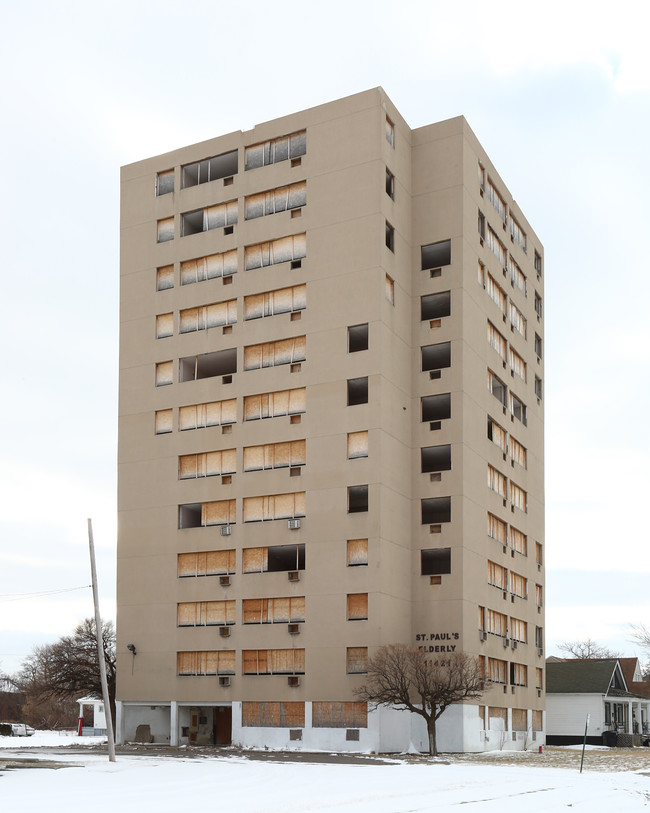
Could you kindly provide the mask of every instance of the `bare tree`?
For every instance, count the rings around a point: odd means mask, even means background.
[[[375,706],[384,705],[421,715],[426,721],[430,755],[438,755],[436,737],[436,722],[448,706],[466,700],[479,698],[484,693],[486,681],[480,672],[478,659],[462,653],[454,653],[435,661],[427,660],[424,652],[401,644],[396,644],[383,647],[368,661],[368,682],[354,692],[358,698]]]
[[[565,642],[558,645],[558,649],[575,659],[591,659],[595,660],[602,659],[615,659],[621,657],[621,653],[610,649],[597,643],[590,638],[582,640]]]
[[[76,721],[76,699],[84,695],[102,696],[96,636],[94,619],[86,619],[76,627],[73,635],[63,637],[53,644],[35,647],[32,654],[25,659],[19,672],[13,679],[14,683],[27,694],[27,706],[36,724],[49,726],[70,725],[71,714]],[[112,622],[103,622],[104,655],[111,707],[114,712],[115,694],[115,632]]]
[[[632,640],[636,643],[646,652],[646,655],[650,657],[650,629],[643,624],[632,625]],[[641,667],[644,682],[650,682],[650,661],[646,661]]]

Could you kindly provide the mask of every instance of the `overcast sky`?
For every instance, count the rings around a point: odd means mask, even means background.
[[[5,375],[0,485],[0,667],[12,672],[34,645],[53,641],[92,613],[86,519],[93,517],[103,616],[114,618],[118,312],[119,166],[380,85],[385,89],[412,128],[463,113],[545,246],[547,579],[547,640],[549,654],[560,641],[588,636],[631,655],[629,623],[650,623],[650,537],[647,518],[650,493],[650,273],[648,253],[650,166],[650,49],[647,44],[648,8],[641,0],[513,2],[368,2],[270,2],[134,0],[107,3],[23,0],[3,7],[3,44],[0,52],[2,191],[0,202],[4,316],[1,323]]]

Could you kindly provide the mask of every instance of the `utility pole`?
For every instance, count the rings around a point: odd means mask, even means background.
[[[88,517],[88,528],[92,583],[99,665],[103,699],[107,728],[109,762],[116,762],[111,709],[108,691],[105,660],[104,655],[102,622],[99,609],[98,592],[92,524],[92,520]]]

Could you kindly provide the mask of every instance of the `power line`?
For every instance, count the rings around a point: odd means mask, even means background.
[[[91,584],[78,587],[31,593],[7,594],[0,594],[0,602],[4,602],[24,600],[54,595],[81,590],[90,588]]]

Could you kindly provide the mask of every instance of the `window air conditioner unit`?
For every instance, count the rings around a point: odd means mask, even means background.
[[[231,633],[230,627],[228,626],[221,626],[219,629],[220,636],[225,638],[226,637],[230,637]]]
[[[298,623],[289,623],[288,626],[288,630],[289,634],[294,635],[296,635],[300,633],[300,624]]]
[[[300,686],[301,680],[299,676],[289,676],[288,679],[288,685],[292,687],[296,687]]]
[[[227,687],[231,685],[231,680],[230,676],[220,676],[219,679],[219,686]]]
[[[292,582],[298,582],[300,579],[300,575],[299,571],[289,571],[287,575],[288,575],[288,580]]]
[[[220,533],[222,536],[226,536],[231,535],[231,526],[229,525],[225,525],[220,527]]]
[[[219,577],[219,581],[221,586],[230,586],[231,583],[230,576],[227,575],[223,575]]]
[[[288,529],[292,530],[296,530],[301,528],[301,523],[300,519],[289,519],[288,522]]]

